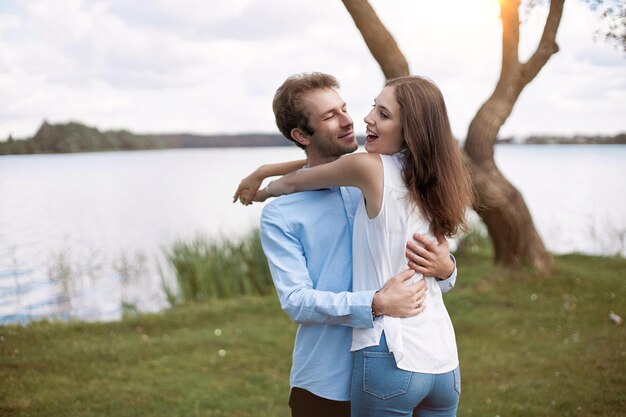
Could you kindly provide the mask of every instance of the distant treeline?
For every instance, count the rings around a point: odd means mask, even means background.
[[[626,144],[626,133],[621,133],[614,136],[586,135],[562,136],[538,135],[534,135],[520,140],[512,137],[500,139],[496,143],[503,144]]]
[[[52,124],[44,122],[33,138],[16,140],[10,137],[6,141],[0,142],[0,155],[52,153],[62,153],[127,150],[142,150],[184,148],[234,147],[285,146],[293,146],[292,142],[288,141],[280,134],[201,135],[187,134],[135,134],[127,130],[111,131],[99,131],[98,129],[74,122],[62,124]],[[615,136],[574,136],[570,137],[556,136],[531,136],[522,141],[517,141],[511,138],[502,139],[497,143],[556,144],[626,144],[626,132]],[[356,139],[362,144],[364,140],[363,136]]]
[[[622,133],[614,136],[587,136],[579,135],[567,137],[563,136],[530,136],[525,141],[526,144],[626,144],[626,133]]]
[[[63,124],[52,124],[44,122],[33,138],[17,140],[10,137],[7,141],[0,142],[0,155],[17,154],[65,153],[99,151],[168,149],[175,148],[235,147],[252,146],[290,146],[292,143],[279,134],[208,135],[178,134],[134,134],[127,130],[111,131],[99,131],[98,129],[74,122]]]

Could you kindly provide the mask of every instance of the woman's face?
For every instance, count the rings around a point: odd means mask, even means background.
[[[400,117],[400,107],[395,97],[394,91],[395,87],[387,86],[380,93],[376,98],[373,108],[364,120],[367,124],[365,148],[367,152],[371,152],[390,155],[398,152],[404,147],[404,142]]]

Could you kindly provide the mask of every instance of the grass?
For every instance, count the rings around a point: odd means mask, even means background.
[[[279,416],[285,414],[292,341],[295,326],[277,308],[273,297],[242,298],[209,304],[192,304],[157,315],[148,315],[115,323],[38,323],[25,327],[0,327],[0,416]]]
[[[185,304],[160,314],[144,315],[114,323],[34,323],[26,327],[12,326],[0,327],[0,416],[288,416],[288,378],[295,327],[281,311],[274,294]],[[456,288],[445,299],[455,326],[459,348],[463,384],[459,416],[561,416],[626,416],[626,325],[616,326],[608,320],[609,310],[625,317],[626,259],[572,255],[557,257],[555,274],[543,278],[530,271],[506,272],[492,265],[485,251],[458,254],[460,273]]]

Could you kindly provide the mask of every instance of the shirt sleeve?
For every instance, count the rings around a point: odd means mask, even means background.
[[[439,285],[442,292],[442,293],[446,293],[452,289],[455,285],[457,276],[457,266],[455,257],[451,254],[450,255],[450,256],[455,266],[454,270],[450,277],[446,279],[438,279],[436,280]]]
[[[282,309],[295,323],[306,324],[342,325],[357,328],[373,328],[373,320],[371,306],[375,291],[341,292],[322,291],[314,289],[312,281],[307,268],[305,255],[300,241],[294,233],[290,230],[289,225],[280,211],[279,207],[271,204],[264,208],[261,218],[261,240]]]

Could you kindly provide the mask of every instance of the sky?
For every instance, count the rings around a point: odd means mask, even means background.
[[[385,81],[379,66],[372,57],[351,18],[340,0],[240,0],[218,1],[188,0],[0,0],[0,139],[31,137],[44,120],[53,123],[76,121],[104,130],[125,128],[137,133],[277,133],[271,108],[273,93],[287,76],[300,72],[321,71],[335,75],[341,83],[341,92],[354,119],[356,134],[364,134],[364,118]],[[494,89],[500,69],[501,29],[498,0],[450,0],[439,2],[424,0],[371,0],[374,9],[395,38],[408,61],[412,73],[430,77],[444,92],[455,137],[463,139],[473,116]],[[523,137],[534,134],[595,134],[612,135],[626,131],[626,55],[614,46],[594,39],[594,34],[601,20],[579,0],[568,0],[557,37],[560,49],[523,93],[499,135]],[[546,6],[538,6],[525,17],[521,32],[520,59],[527,60],[538,43],[547,13]]]

